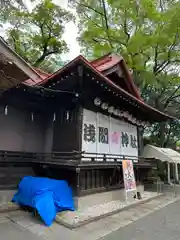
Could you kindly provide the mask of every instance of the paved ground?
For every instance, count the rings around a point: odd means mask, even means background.
[[[9,221],[8,222],[4,222],[0,224],[0,240],[41,240],[40,237],[39,237],[35,235],[29,231],[28,231],[22,227],[18,226],[18,225],[13,223]]]
[[[37,219],[27,212],[22,211],[18,211],[0,215],[0,240],[9,240],[13,239],[24,240],[62,240],[66,239],[71,240],[99,240],[97,239],[111,240],[115,239],[132,240],[180,240],[180,196],[176,198],[169,196],[163,196],[158,198],[121,212],[73,230],[68,229],[60,225],[55,222],[50,228],[46,227]]]
[[[167,207],[161,209],[145,217],[138,220],[131,224],[112,233],[101,239],[108,240],[116,240],[120,239],[127,240],[153,240],[151,239],[158,240],[180,240],[180,200],[176,202],[167,206]]]

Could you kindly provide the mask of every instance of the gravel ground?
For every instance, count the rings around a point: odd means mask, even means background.
[[[180,200],[176,202],[167,206],[167,207],[161,209],[145,217],[140,219],[129,225],[114,232],[101,239],[108,240],[117,240],[121,239],[126,240],[174,240],[180,240]]]

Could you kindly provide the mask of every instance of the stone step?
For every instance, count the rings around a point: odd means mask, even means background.
[[[0,213],[11,212],[11,211],[15,211],[20,209],[20,206],[17,205],[13,203],[10,202],[5,204],[0,204]]]

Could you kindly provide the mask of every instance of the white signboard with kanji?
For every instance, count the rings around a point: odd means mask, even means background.
[[[138,150],[137,131],[137,127],[126,122],[118,120],[108,116],[85,109],[83,111],[83,123],[82,146],[82,151],[89,153],[96,154],[94,153],[102,154],[119,155],[133,157],[138,157]]]
[[[121,131],[121,155],[136,156],[137,156],[138,152],[138,150],[137,145],[138,147],[137,138],[137,127],[128,123],[124,123],[122,128]],[[124,142],[123,140],[124,138]]]
[[[83,151],[90,153],[96,153],[97,151],[97,136],[98,138],[97,131],[97,123],[96,125],[97,119],[97,115],[91,112],[92,111],[84,110],[83,113],[83,138],[82,143],[83,147]]]

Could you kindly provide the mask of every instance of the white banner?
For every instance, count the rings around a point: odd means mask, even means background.
[[[83,112],[83,123],[82,146],[82,150],[88,153],[109,154],[138,157],[138,150],[137,131],[137,127],[126,122],[121,121],[105,115],[88,110],[84,109]]]

